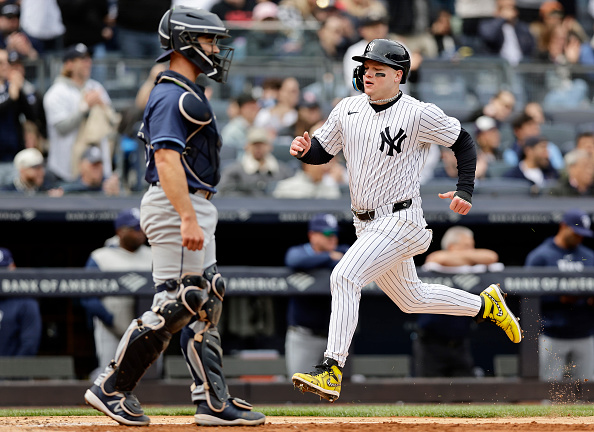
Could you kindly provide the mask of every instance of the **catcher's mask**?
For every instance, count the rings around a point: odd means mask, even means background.
[[[217,15],[207,11],[184,6],[177,6],[166,12],[161,19],[158,30],[162,49],[167,50],[155,61],[160,62],[169,60],[171,53],[175,51],[181,54],[198,67],[205,74],[210,78],[218,82],[225,83],[233,56],[234,48],[223,45],[218,45],[218,40],[230,37],[224,24]],[[218,47],[219,53],[206,54],[198,39],[202,35],[215,36],[211,44]]]

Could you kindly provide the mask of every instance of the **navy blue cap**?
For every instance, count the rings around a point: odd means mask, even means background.
[[[87,160],[92,164],[98,163],[103,161],[103,159],[102,152],[100,148],[96,146],[90,146],[83,154],[81,158],[81,160]]]
[[[339,229],[337,219],[333,215],[329,214],[317,214],[309,221],[309,230],[312,231],[321,232],[325,234],[334,234],[338,233]]]
[[[116,218],[114,224],[116,230],[122,227],[128,227],[132,228],[136,230],[141,230],[140,223],[140,210],[137,208],[134,208],[121,211]]]
[[[79,58],[83,58],[90,57],[90,53],[88,47],[82,43],[78,43],[78,44],[68,47],[64,53],[62,58],[63,62]]]
[[[0,267],[7,267],[13,263],[13,258],[11,253],[9,249],[4,248],[0,248]]]
[[[594,235],[593,231],[590,229],[591,225],[591,219],[588,214],[581,210],[577,209],[573,209],[566,212],[563,217],[562,222],[573,229],[576,234],[586,237],[593,237]]]

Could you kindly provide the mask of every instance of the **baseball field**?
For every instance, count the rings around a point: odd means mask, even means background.
[[[389,405],[335,404],[331,405],[295,406],[266,406],[257,408],[268,416],[266,424],[258,427],[243,426],[233,427],[233,431],[255,431],[259,429],[268,432],[308,431],[325,432],[351,431],[380,432],[437,431],[458,432],[475,430],[486,432],[507,430],[511,432],[537,431],[541,432],[594,431],[594,404],[557,404],[551,405],[529,404],[505,405],[496,404],[414,405]],[[0,409],[0,432],[61,432],[65,431],[88,432],[112,432],[125,430],[125,427],[89,408],[74,407],[70,408]],[[172,432],[195,431],[197,427],[193,422],[193,408],[189,406],[177,407],[149,407],[144,410],[151,418],[150,430],[157,432]],[[215,431],[221,428],[208,428]]]

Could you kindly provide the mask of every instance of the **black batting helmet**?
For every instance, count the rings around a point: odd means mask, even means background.
[[[205,10],[184,6],[176,6],[166,12],[161,19],[158,30],[161,46],[166,52],[155,61],[160,62],[169,60],[170,54],[175,51],[181,54],[197,66],[210,78],[218,82],[225,83],[233,54],[233,48],[217,44],[217,40],[229,37],[228,30],[218,16]],[[219,54],[206,54],[201,47],[198,37],[203,35],[211,35],[215,37],[213,43],[217,45],[220,50]]]
[[[373,60],[387,65],[397,70],[402,70],[403,74],[401,82],[403,84],[405,83],[410,69],[411,62],[409,53],[403,45],[395,41],[387,39],[375,39],[368,43],[362,56],[356,56],[352,57],[353,60],[364,63],[367,60]]]

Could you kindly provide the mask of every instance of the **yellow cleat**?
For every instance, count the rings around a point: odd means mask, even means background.
[[[479,294],[483,301],[482,313],[478,318],[482,320],[487,318],[498,326],[503,329],[512,342],[519,343],[522,338],[522,332],[518,320],[509,309],[504,299],[507,295],[500,289],[499,284],[492,284]]]
[[[302,392],[310,392],[316,394],[325,399],[332,402],[338,399],[341,391],[342,371],[335,360],[329,358],[325,358],[321,365],[315,365],[315,370],[309,373],[295,373],[292,378],[294,386]]]

